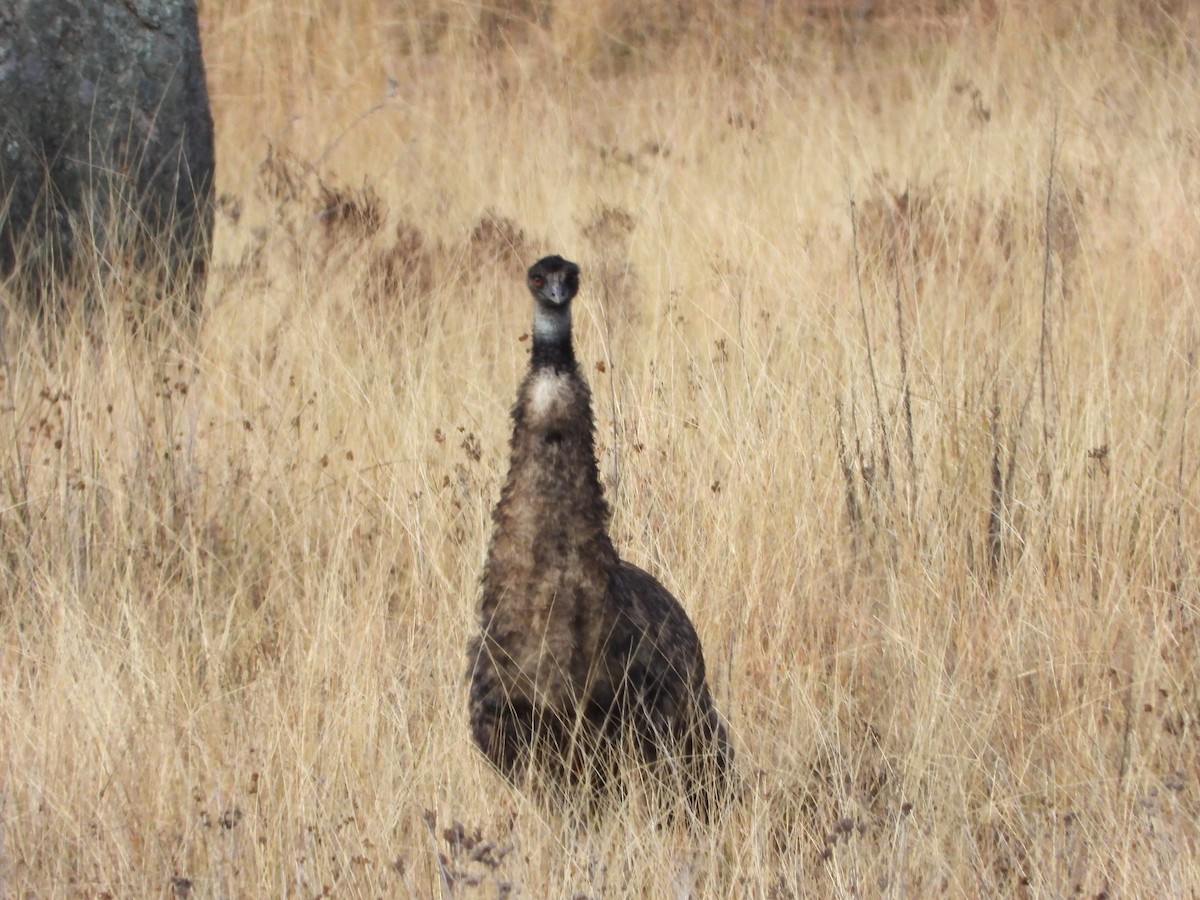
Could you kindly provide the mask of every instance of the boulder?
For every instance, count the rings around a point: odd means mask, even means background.
[[[198,304],[211,243],[214,176],[213,126],[202,58],[195,0],[0,0],[0,268],[8,275],[18,268],[23,282],[69,271],[95,251],[108,259],[122,253],[148,271],[165,276],[172,288],[185,280],[189,305]]]

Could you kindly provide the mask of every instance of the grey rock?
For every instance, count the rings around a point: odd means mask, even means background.
[[[213,128],[202,57],[195,0],[0,0],[0,269],[7,274],[20,267],[24,282],[67,271],[85,257],[83,246],[105,255],[131,245],[141,266],[166,275],[172,287],[183,277],[193,306],[202,291],[212,234],[214,173]]]

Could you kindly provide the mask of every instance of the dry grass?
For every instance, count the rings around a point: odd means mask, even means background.
[[[984,896],[1186,896],[1200,890],[1200,509],[1200,212],[1200,69],[1196,14],[1187,3],[1053,7],[932,3],[911,15],[800,16],[791,4],[662,4],[632,17],[623,1],[502,2],[485,10],[433,0],[375,0],[347,13],[332,5],[213,0],[202,7],[223,195],[204,319],[194,331],[157,312],[129,273],[99,271],[87,288],[96,309],[51,331],[9,302],[0,348],[0,891],[4,896]],[[641,796],[589,825],[510,791],[471,748],[465,722],[465,653],[493,505],[506,463],[507,410],[525,362],[529,308],[520,272],[542,252],[561,252],[583,264],[579,346],[596,394],[602,466],[624,555],[659,572],[693,614],[738,751],[745,797],[705,830],[656,820]]]

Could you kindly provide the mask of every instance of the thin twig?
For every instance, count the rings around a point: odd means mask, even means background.
[[[837,400],[835,406],[837,421],[836,435],[838,460],[846,483],[846,497],[847,513],[852,532],[856,537],[861,529],[862,514],[856,491],[853,463],[844,436],[844,412],[842,402]]]
[[[619,504],[621,485],[621,466],[622,448],[621,433],[619,429],[620,407],[618,403],[616,382],[618,375],[614,361],[614,354],[613,350],[615,330],[613,319],[614,293],[611,287],[611,278],[605,270],[601,282],[601,290],[603,301],[600,305],[603,328],[603,352],[608,374],[608,383],[612,421],[611,426],[612,459],[606,488],[610,496],[610,503],[615,509]]]
[[[134,4],[131,0],[123,0],[123,4],[126,8],[142,26],[151,31],[160,31],[163,23],[154,21],[146,17]]]
[[[1124,693],[1124,719],[1122,727],[1122,744],[1118,770],[1118,790],[1122,789],[1128,769],[1133,725],[1133,690],[1134,674],[1133,670],[1134,660],[1130,655],[1130,669]]]
[[[442,886],[443,896],[448,898],[454,896],[453,878],[447,870],[438,847],[437,835],[435,831],[436,813],[432,810],[425,809],[422,813],[421,818],[429,833],[432,845],[434,859],[437,865]]]
[[[24,529],[27,547],[32,537],[31,515],[29,505],[29,481],[26,463],[21,451],[20,429],[17,419],[16,399],[12,366],[8,351],[8,310],[4,309],[0,311],[0,364],[3,368],[7,390],[7,407],[12,417],[13,439],[13,447],[17,470],[19,496],[13,491],[13,500]]]
[[[906,447],[909,469],[909,513],[911,518],[915,513],[916,488],[915,444],[910,387],[908,375],[907,352],[903,310],[901,299],[901,286],[898,267],[894,273],[894,298],[897,321],[902,397],[902,406],[905,424]]]
[[[1176,493],[1174,515],[1176,523],[1176,592],[1182,587],[1186,557],[1183,544],[1184,464],[1187,453],[1187,421],[1189,416],[1195,367],[1195,348],[1188,350],[1186,357],[1187,367],[1184,389],[1184,402],[1181,420],[1179,450],[1176,477]]]
[[[390,94],[383,99],[357,116],[338,134],[330,141],[314,159],[305,164],[305,175],[310,174],[316,171],[326,157],[330,155],[347,135],[360,123],[382,109],[390,105],[391,98]]]
[[[1003,548],[1002,537],[1005,485],[1001,467],[1001,453],[999,431],[1000,403],[994,388],[989,428],[990,438],[992,446],[991,473],[991,495],[987,534],[987,546],[990,571],[993,578],[999,574]]]
[[[884,478],[890,489],[892,485],[890,463],[890,451],[886,426],[880,394],[878,380],[874,362],[872,343],[866,315],[864,294],[862,286],[858,241],[857,212],[855,200],[851,194],[849,198],[852,232],[854,272],[870,377],[872,386],[880,437]]]
[[[1043,443],[1047,446],[1053,434],[1049,420],[1047,378],[1046,373],[1047,363],[1053,353],[1049,314],[1052,249],[1052,235],[1053,221],[1052,210],[1053,192],[1058,146],[1058,109],[1056,105],[1054,115],[1049,165],[1046,184],[1043,275],[1041,321],[1038,361],[1038,373],[1043,419]]]

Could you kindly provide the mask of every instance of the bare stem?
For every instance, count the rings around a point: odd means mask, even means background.
[[[880,438],[883,471],[885,482],[891,487],[890,451],[886,424],[880,395],[879,384],[874,361],[873,348],[866,314],[864,294],[862,286],[858,240],[857,207],[852,195],[849,199],[852,231],[854,269],[856,288],[866,349],[866,353]]]
[[[1187,374],[1185,379],[1184,400],[1180,429],[1180,438],[1176,477],[1176,492],[1174,514],[1176,525],[1176,588],[1178,592],[1183,580],[1185,564],[1183,508],[1184,502],[1184,462],[1187,455],[1187,421],[1189,416],[1195,367],[1195,348],[1190,348],[1187,353]]]
[[[1052,367],[1052,357],[1053,351],[1049,312],[1052,253],[1052,238],[1053,218],[1052,214],[1053,192],[1058,146],[1058,110],[1056,106],[1054,115],[1049,163],[1047,178],[1044,215],[1045,222],[1041,322],[1038,361],[1038,376],[1043,419],[1043,443],[1048,445],[1053,433],[1049,418],[1047,378],[1047,366]]]
[[[915,444],[912,411],[911,393],[908,375],[906,338],[898,267],[894,274],[894,298],[897,322],[899,349],[899,359],[902,393],[902,404],[905,426],[906,448],[909,470],[909,487],[910,517],[915,514],[916,488]]]

